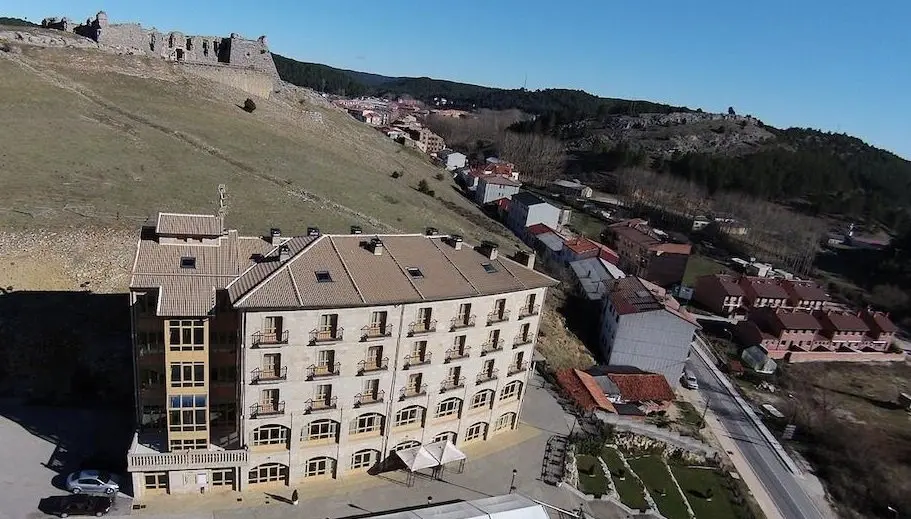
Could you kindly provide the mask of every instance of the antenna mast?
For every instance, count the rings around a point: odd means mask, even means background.
[[[226,184],[218,184],[218,195],[219,199],[218,201],[219,205],[218,212],[218,216],[222,218],[226,217],[227,209],[227,201]]]

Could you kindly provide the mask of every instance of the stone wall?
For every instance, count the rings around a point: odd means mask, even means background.
[[[191,73],[263,98],[269,98],[275,86],[275,80],[273,76],[256,70],[246,69],[236,67],[199,64],[188,64],[183,68]]]
[[[800,352],[778,351],[770,351],[768,355],[771,359],[782,360],[790,363],[813,362],[900,362],[905,360],[905,353],[857,352]]]

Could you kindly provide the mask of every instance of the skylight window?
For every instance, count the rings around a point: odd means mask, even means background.
[[[330,272],[326,271],[315,271],[315,275],[318,282],[321,283],[333,282]]]
[[[180,268],[185,269],[196,269],[196,257],[181,257],[180,262]]]
[[[482,267],[484,268],[485,272],[489,274],[493,273],[498,272],[498,269],[490,263],[482,263]]]
[[[419,268],[413,267],[408,267],[406,270],[411,277],[414,278],[418,279],[419,278],[423,278],[424,276],[422,272]]]

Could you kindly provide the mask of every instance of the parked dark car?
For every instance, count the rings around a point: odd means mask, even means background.
[[[50,497],[42,500],[38,508],[43,512],[65,518],[71,516],[93,516],[100,517],[108,513],[112,506],[113,502],[112,498],[105,496],[97,496],[82,494],[70,494],[72,495]]]

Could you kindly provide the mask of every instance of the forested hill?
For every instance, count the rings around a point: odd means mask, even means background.
[[[38,27],[38,25],[26,20],[21,19],[17,18],[4,17],[0,17],[0,26],[6,26],[29,27]]]

